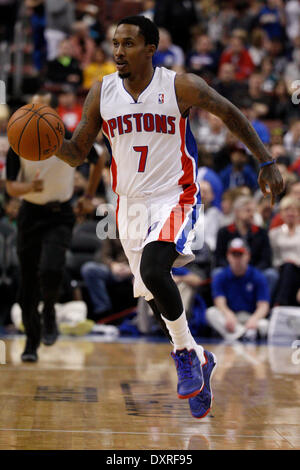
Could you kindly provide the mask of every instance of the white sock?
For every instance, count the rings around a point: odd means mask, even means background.
[[[202,364],[206,362],[205,361],[203,350],[203,347],[197,344],[194,339],[190,332],[188,325],[186,315],[184,310],[181,315],[177,320],[173,321],[168,320],[162,315],[161,315],[166,325],[172,339],[173,343],[174,351],[184,349],[190,350],[191,349],[195,349],[200,360]]]

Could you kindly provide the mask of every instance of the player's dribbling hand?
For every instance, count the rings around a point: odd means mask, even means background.
[[[39,171],[38,169],[33,180],[31,183],[32,187],[32,192],[42,192],[44,189],[44,180],[39,178],[40,173],[40,169]]]
[[[263,191],[264,196],[271,195],[271,205],[273,206],[275,202],[275,197],[282,192],[284,188],[284,184],[283,179],[275,163],[264,167],[260,170],[258,178],[258,182],[260,186],[262,193]],[[267,185],[269,186],[269,190],[267,189]]]

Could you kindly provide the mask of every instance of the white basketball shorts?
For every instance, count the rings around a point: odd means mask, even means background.
[[[143,283],[140,272],[140,266],[143,249],[148,243],[155,241],[162,241],[174,243],[179,254],[174,263],[174,267],[182,266],[192,261],[194,257],[191,247],[200,223],[201,199],[198,185],[196,183],[185,188],[180,187],[173,189],[167,194],[157,194],[140,198],[129,198],[125,196],[120,196],[118,201],[117,216],[117,221],[120,239],[134,277],[134,297],[144,296],[147,301],[151,300],[153,296]]]

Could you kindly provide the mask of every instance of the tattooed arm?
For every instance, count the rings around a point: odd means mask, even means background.
[[[175,85],[179,109],[184,116],[192,106],[198,106],[219,117],[231,132],[237,136],[248,148],[259,161],[261,163],[273,160],[267,149],[262,142],[251,124],[241,111],[234,105],[206,84],[204,80],[197,76],[192,74],[177,75]],[[262,191],[265,195],[267,194],[266,185],[269,185],[273,204],[276,194],[280,194],[283,189],[283,181],[277,166],[274,164],[263,167],[260,171],[258,181]]]
[[[71,139],[69,140],[64,139],[62,146],[56,156],[70,165],[74,167],[82,164],[96,139],[102,125],[102,119],[100,115],[100,102],[101,82],[97,82],[91,88],[86,98],[83,109],[81,120],[75,130]]]

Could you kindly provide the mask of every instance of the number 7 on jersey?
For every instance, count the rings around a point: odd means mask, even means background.
[[[140,153],[140,157],[138,169],[138,172],[144,172],[145,170],[146,162],[148,154],[148,146],[135,146],[133,147],[134,151],[135,151]]]

